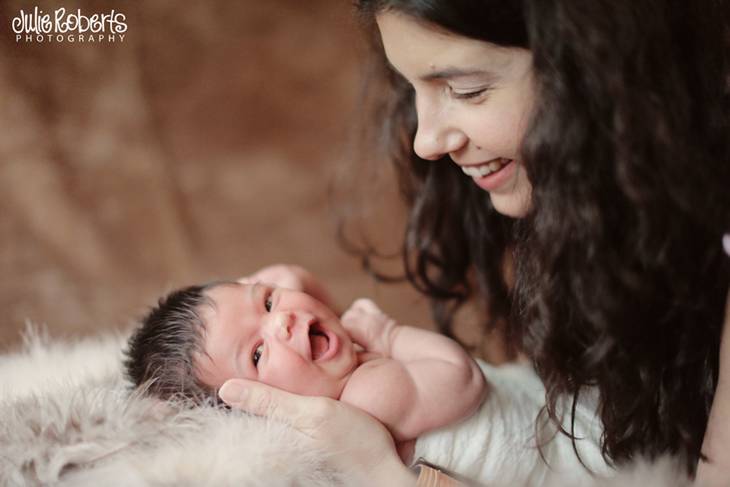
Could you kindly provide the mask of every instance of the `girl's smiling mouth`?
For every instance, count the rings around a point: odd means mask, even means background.
[[[516,171],[516,161],[513,159],[500,158],[489,161],[482,164],[466,165],[461,166],[462,171],[467,175],[473,178],[474,182],[481,188],[487,191],[493,191],[497,190],[513,179]]]

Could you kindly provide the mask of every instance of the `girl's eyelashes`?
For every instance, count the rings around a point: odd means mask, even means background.
[[[270,292],[269,290],[265,296],[264,307],[267,312],[271,312],[273,304],[272,294],[271,290]]]
[[[488,87],[478,89],[469,91],[459,91],[449,86],[449,90],[454,98],[461,100],[466,100],[473,99],[485,94],[489,91]]]
[[[263,342],[262,344],[258,345],[254,351],[252,358],[253,365],[256,367],[263,353],[263,349],[264,347]]]

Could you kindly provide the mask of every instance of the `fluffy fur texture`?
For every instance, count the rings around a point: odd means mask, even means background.
[[[0,429],[0,485],[25,486],[47,485],[66,486],[153,486],[176,485],[217,486],[308,486],[347,485],[347,480],[331,471],[320,452],[311,450],[296,431],[277,423],[215,408],[182,409],[130,391],[121,371],[122,348],[126,340],[123,336],[106,336],[75,341],[52,341],[32,330],[26,337],[24,347],[19,351],[0,356],[0,415],[2,422]],[[653,465],[641,464],[621,472],[617,478],[600,486],[688,486],[677,474],[676,464],[665,461]]]
[[[27,333],[23,350],[0,357],[0,415],[2,422],[0,429],[0,485],[116,486],[206,485],[267,486],[305,486],[346,485],[323,461],[324,455],[305,446],[298,432],[279,423],[210,407],[183,409],[131,391],[122,376],[121,363],[125,336],[107,336],[72,342],[53,342],[36,333]]]

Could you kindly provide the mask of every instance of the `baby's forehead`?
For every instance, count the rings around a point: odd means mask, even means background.
[[[234,312],[244,312],[255,309],[254,293],[256,288],[259,283],[244,283],[236,281],[223,281],[213,283],[207,287],[203,293],[205,299],[197,309],[206,329],[209,323]]]
[[[225,294],[219,291],[225,286],[232,286],[233,284],[216,282],[212,284],[206,285],[201,294],[202,298],[195,308],[195,310],[205,330],[210,319],[217,314],[221,304],[225,301]]]
[[[202,294],[207,298],[205,304],[211,307],[216,308],[220,303],[230,299],[240,299],[243,293],[250,292],[254,284],[244,283],[236,281],[216,281],[206,286],[206,287]]]
[[[239,341],[239,336],[252,322],[245,318],[245,314],[254,310],[254,302],[250,299],[252,284],[234,282],[215,283],[207,286],[203,293],[205,299],[198,307],[197,311],[200,318],[201,330],[201,338],[200,347],[193,358],[195,365],[195,374],[198,379],[211,386],[218,386],[228,378],[234,377],[230,358],[235,356],[236,350],[234,344]]]

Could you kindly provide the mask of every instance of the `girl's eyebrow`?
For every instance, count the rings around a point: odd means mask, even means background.
[[[496,78],[497,76],[494,72],[482,69],[475,68],[471,69],[465,69],[453,67],[447,67],[447,68],[437,71],[429,73],[420,77],[421,81],[430,81],[446,79],[450,79],[468,77],[479,77]]]
[[[497,78],[499,76],[494,72],[489,70],[477,68],[471,68],[467,69],[454,67],[446,67],[446,68],[423,75],[419,77],[419,80],[427,82],[439,80],[472,77],[483,77],[492,80]],[[387,66],[401,77],[407,79],[388,59],[386,62]]]

